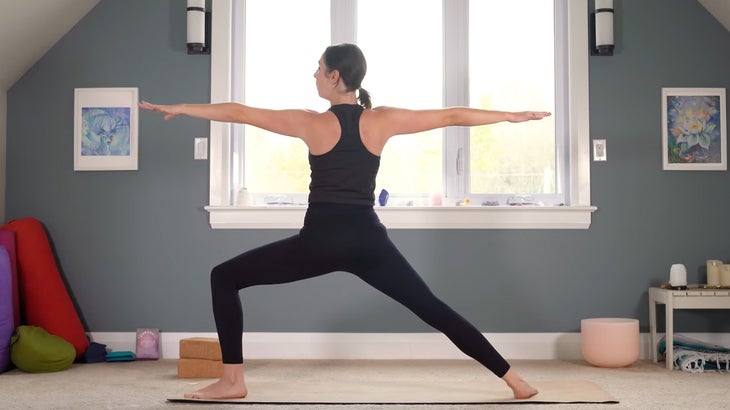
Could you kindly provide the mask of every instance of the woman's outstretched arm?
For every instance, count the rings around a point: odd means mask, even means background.
[[[466,107],[454,107],[430,110],[412,110],[384,107],[375,108],[380,120],[379,123],[386,134],[390,136],[404,134],[410,134],[450,126],[471,126],[484,125],[502,122],[519,122],[539,120],[551,115],[551,113],[542,111],[526,111],[516,112],[484,110]]]
[[[308,134],[308,130],[312,125],[312,119],[318,115],[316,112],[307,110],[272,110],[252,107],[237,103],[195,104],[182,104],[166,105],[154,104],[144,101],[137,104],[140,108],[162,113],[166,120],[182,115],[215,121],[248,124],[280,134],[290,136],[302,138]]]
[[[153,104],[142,100],[138,105],[140,108],[164,114],[164,119],[169,120],[180,115],[182,115],[199,118],[223,122],[244,122],[246,115],[246,107],[240,104],[234,103],[204,104],[177,104],[171,105]]]

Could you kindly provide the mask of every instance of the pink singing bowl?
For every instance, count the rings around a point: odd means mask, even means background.
[[[582,352],[584,359],[593,366],[611,368],[624,367],[632,364],[639,358],[639,323],[638,319],[614,318],[592,318],[581,320],[581,330]]]

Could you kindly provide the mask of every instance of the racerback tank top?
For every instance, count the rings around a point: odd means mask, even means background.
[[[308,154],[311,172],[309,203],[335,203],[373,206],[374,202],[375,181],[381,158],[369,152],[362,142],[359,129],[360,116],[364,110],[362,106],[353,104],[342,104],[330,107],[330,111],[334,113],[339,121],[341,129],[340,139],[337,143],[329,152],[319,155]]]

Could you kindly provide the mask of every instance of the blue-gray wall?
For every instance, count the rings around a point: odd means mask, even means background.
[[[185,51],[185,4],[174,0],[104,0],[8,91],[7,180],[7,219],[33,216],[47,225],[62,271],[89,331],[132,331],[139,327],[157,327],[165,331],[213,331],[207,275],[216,263],[256,246],[293,234],[293,230],[212,230],[207,223],[208,161],[193,161],[193,137],[208,135],[208,123],[182,117],[166,123],[149,112],[139,112],[139,172],[73,172],[73,94],[76,87],[139,87],[140,98],[156,102],[206,102],[209,98],[209,56],[188,56]],[[608,163],[591,163],[592,203],[598,207],[589,230],[392,230],[392,239],[437,293],[484,332],[578,332],[582,317],[639,317],[643,332],[648,329],[647,287],[666,281],[671,263],[687,264],[690,283],[704,280],[704,261],[709,258],[730,259],[730,172],[666,172],[661,170],[660,88],[665,87],[730,87],[730,34],[695,0],[616,0],[616,56],[590,58],[591,136],[608,139]],[[246,331],[327,332],[418,332],[431,331],[408,312],[349,275],[340,273],[299,283],[243,290]],[[681,331],[730,332],[730,320],[724,312],[681,311],[677,313]]]

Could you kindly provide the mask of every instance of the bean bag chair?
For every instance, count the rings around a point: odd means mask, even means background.
[[[24,324],[41,327],[51,334],[62,338],[74,346],[77,358],[81,357],[88,346],[89,342],[78,314],[61,277],[47,236],[43,226],[39,221],[33,218],[21,218],[8,223],[1,229],[14,231],[16,236],[16,246],[18,270],[20,303],[21,315],[24,320]]]
[[[0,373],[4,372],[9,369],[10,361],[10,340],[15,328],[13,318],[14,314],[12,296],[12,278],[9,258],[5,247],[0,246]]]
[[[11,343],[11,358],[13,363],[20,369],[27,372],[35,373],[52,372],[65,370],[71,367],[75,358],[75,350],[74,346],[60,337],[50,334],[42,328],[34,326],[20,326],[17,330],[16,334],[12,336]]]

